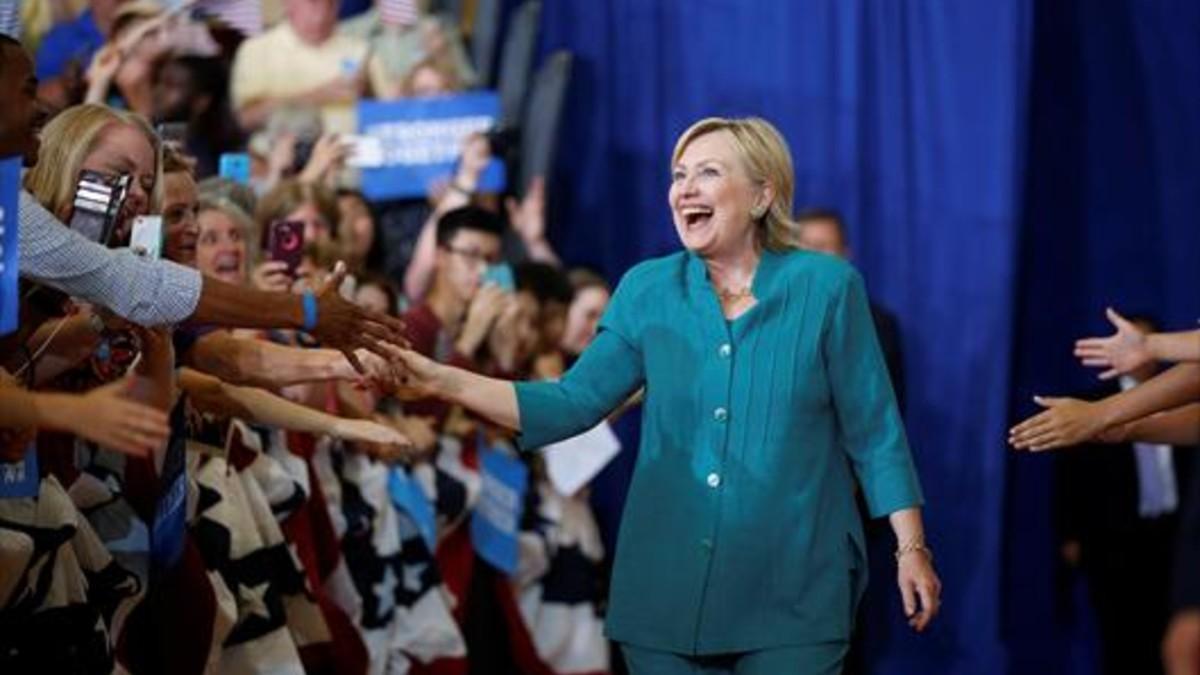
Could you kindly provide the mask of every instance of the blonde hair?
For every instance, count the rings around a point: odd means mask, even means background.
[[[452,55],[447,50],[427,56],[411,66],[401,81],[401,91],[403,96],[413,96],[416,77],[421,70],[428,69],[438,74],[442,78],[447,94],[463,90],[463,83],[458,73],[457,66]]]
[[[259,200],[255,215],[257,221],[261,227],[266,228],[273,222],[287,217],[291,213],[309,203],[314,204],[327,225],[332,236],[337,238],[340,214],[335,196],[331,191],[322,186],[293,179],[289,179],[280,182]]]
[[[755,223],[759,243],[769,250],[778,251],[799,248],[799,228],[791,221],[794,187],[793,164],[786,140],[772,124],[761,118],[731,118],[709,117],[696,122],[681,134],[672,153],[672,165],[676,164],[689,144],[701,136],[720,131],[729,132],[747,173],[752,181],[758,184],[770,184],[774,191],[774,196],[767,210]]]
[[[99,140],[102,132],[112,125],[126,125],[141,132],[151,145],[155,159],[155,180],[151,198],[150,211],[156,213],[160,210],[162,187],[162,147],[157,135],[144,118],[135,113],[113,109],[99,104],[82,104],[65,110],[53,118],[43,129],[39,162],[25,175],[24,186],[47,210],[61,217],[70,211],[82,165]]]

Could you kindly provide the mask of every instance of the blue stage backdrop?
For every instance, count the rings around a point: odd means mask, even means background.
[[[1200,316],[1200,58],[1200,4],[1189,0],[1050,0],[1035,3],[1026,185],[1014,338],[1014,419],[1034,413],[1033,394],[1081,394],[1096,389],[1095,370],[1082,368],[1072,356],[1073,341],[1082,335],[1107,335],[1112,330],[1102,314],[1106,305],[1155,317],[1163,326],[1179,329],[1195,326]],[[1010,456],[1006,565],[1004,622],[1013,673],[1094,673],[1094,630],[1087,630],[1087,607],[1071,596],[1051,525],[1053,457]]]
[[[903,626],[890,574],[873,582],[887,600],[872,617],[869,661],[875,673],[1002,673],[1007,665],[1001,641],[1000,586],[1012,319],[1025,149],[1031,10],[1028,0],[999,3],[947,3],[851,1],[767,2],[744,0],[562,0],[545,4],[543,50],[569,49],[577,55],[560,152],[551,236],[570,260],[592,263],[615,277],[638,260],[677,248],[666,202],[669,154],[676,136],[690,123],[707,115],[762,115],[778,125],[791,143],[798,181],[797,205],[833,206],[847,214],[856,258],[875,300],[899,314],[909,379],[908,428],[928,499],[927,521],[946,589],[943,616],[933,632],[917,638]]]

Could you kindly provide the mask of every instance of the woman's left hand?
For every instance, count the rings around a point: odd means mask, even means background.
[[[940,610],[942,585],[932,565],[932,558],[926,550],[914,550],[902,554],[898,561],[898,583],[903,602],[905,614],[909,621],[910,627],[919,632],[923,632]]]

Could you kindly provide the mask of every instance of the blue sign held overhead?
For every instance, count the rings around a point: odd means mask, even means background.
[[[19,267],[18,245],[19,241],[19,200],[21,157],[14,157],[0,161],[0,335],[9,333],[17,328],[19,313],[18,289]]]
[[[463,141],[472,134],[486,132],[494,128],[500,112],[499,97],[493,92],[474,92],[439,97],[388,101],[361,101],[357,108],[359,137],[354,143],[355,153],[362,156],[350,162],[362,168],[362,191],[371,200],[424,198],[435,181],[451,179],[462,150]],[[502,192],[505,186],[504,164],[495,158],[482,173],[477,189],[482,192]]]

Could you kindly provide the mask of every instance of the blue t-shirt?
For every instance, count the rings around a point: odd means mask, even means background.
[[[76,20],[59,24],[46,34],[37,53],[36,64],[36,75],[39,80],[49,80],[62,75],[72,60],[78,61],[85,70],[90,63],[93,55],[104,42],[104,38],[94,20],[90,10],[85,10]]]

